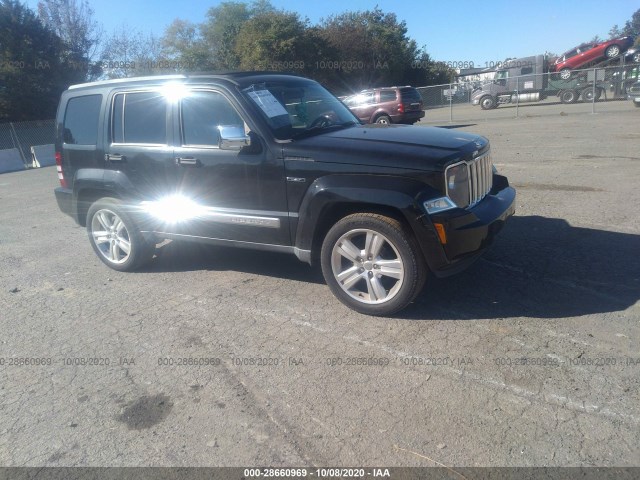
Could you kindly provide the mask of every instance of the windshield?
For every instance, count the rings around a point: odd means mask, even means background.
[[[508,77],[508,71],[504,70],[499,70],[495,72],[494,80],[506,80]]]
[[[276,139],[286,140],[321,132],[328,129],[344,128],[351,125],[360,124],[358,120],[345,105],[320,85],[312,81],[291,79],[287,80],[268,81],[252,85],[242,90],[243,94],[256,105],[265,118]]]

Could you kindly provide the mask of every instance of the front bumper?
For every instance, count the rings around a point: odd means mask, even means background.
[[[420,241],[427,263],[434,274],[439,277],[443,277],[454,274],[466,268],[481,256],[484,251],[491,245],[509,217],[515,213],[515,203],[516,193],[514,188],[510,187],[506,178],[499,175],[494,175],[494,181],[492,190],[483,200],[471,209],[455,209],[436,214],[430,216],[426,215],[421,218],[423,229],[431,233],[419,237]],[[446,234],[446,243],[441,243],[434,226],[435,222],[441,224]]]

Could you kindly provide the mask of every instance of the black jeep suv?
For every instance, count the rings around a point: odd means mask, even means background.
[[[61,210],[86,227],[93,250],[106,265],[120,271],[131,271],[153,258],[156,243],[168,238],[290,253],[311,264],[320,263],[326,282],[339,300],[362,314],[391,315],[409,304],[422,289],[429,270],[439,277],[453,273],[470,264],[489,244],[514,209],[515,192],[492,166],[488,141],[484,137],[442,129],[394,125],[363,126],[345,106],[317,82],[294,76],[251,72],[223,75],[150,77],[74,85],[62,94],[57,116],[56,158],[61,186],[54,191]]]

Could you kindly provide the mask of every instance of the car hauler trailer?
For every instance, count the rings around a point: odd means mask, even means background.
[[[572,72],[569,79],[562,79],[558,73],[549,73],[550,60],[544,54],[506,61],[497,69],[493,80],[474,90],[471,95],[471,103],[485,110],[496,108],[499,104],[537,102],[555,96],[563,103],[575,103],[580,98],[585,101],[597,100],[610,89],[616,97],[624,93],[624,86],[629,78],[637,78],[638,63],[625,64],[623,58],[608,59],[587,70]],[[619,68],[604,68],[614,66]]]

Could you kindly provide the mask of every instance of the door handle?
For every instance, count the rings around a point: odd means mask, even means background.
[[[105,161],[120,162],[127,160],[125,159],[127,158],[123,155],[117,154],[105,154]]]
[[[180,157],[176,158],[176,160],[177,165],[190,166],[200,166],[201,164],[199,160],[195,158],[191,157]]]

